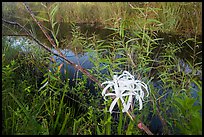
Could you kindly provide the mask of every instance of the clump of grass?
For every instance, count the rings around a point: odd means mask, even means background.
[[[69,104],[65,98],[70,90],[68,82],[63,84],[60,81],[60,72],[59,70],[53,73],[49,72],[47,66],[47,72],[44,68],[43,75],[44,73],[43,80],[33,76],[32,68],[37,67],[35,66],[30,67],[25,65],[31,60],[33,65],[37,65],[43,58],[39,56],[38,57],[39,60],[34,60],[27,55],[23,56],[20,58],[12,58],[10,62],[5,62],[6,58],[10,53],[5,48],[2,55],[3,59],[2,73],[3,77],[2,82],[2,104],[5,106],[2,108],[3,114],[3,134],[53,134],[67,134],[67,128],[73,123],[73,119],[80,115],[81,110],[80,106],[76,107],[79,109],[75,109],[76,105],[75,107],[72,102],[69,106],[64,104]],[[42,85],[38,83],[41,81]],[[33,56],[37,58],[34,54]],[[46,84],[44,83],[49,82]]]
[[[114,3],[110,2],[81,2],[51,3],[44,3],[34,2],[29,4],[32,8],[34,12],[43,23],[49,21],[44,19],[48,17],[46,6],[51,9],[52,5],[57,4],[59,5],[56,20],[58,22],[80,23],[80,22],[93,24],[99,21],[103,26],[112,27],[118,27],[120,23],[120,18],[127,20],[135,19],[135,22],[141,22],[141,19],[144,19],[144,22],[148,23],[150,21],[151,23],[148,28],[156,28],[155,32],[156,31],[168,32],[175,33],[189,37],[193,35],[201,35],[202,21],[202,6],[200,2],[175,2],[177,3],[169,2],[124,2],[126,3],[118,2]],[[3,17],[6,19],[16,20],[22,24],[26,24],[30,19],[30,17],[22,5],[22,3],[9,3],[3,2]],[[153,20],[161,22],[159,26],[155,26]],[[130,28],[134,28],[136,27],[133,22]],[[161,28],[161,24],[163,24]],[[9,14],[14,13],[16,14]]]

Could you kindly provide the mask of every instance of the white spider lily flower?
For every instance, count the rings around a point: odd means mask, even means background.
[[[128,71],[124,71],[120,76],[114,75],[113,77],[113,81],[106,81],[102,83],[102,85],[107,84],[105,88],[103,89],[102,94],[105,100],[108,100],[104,97],[108,96],[112,96],[115,97],[109,108],[110,113],[112,113],[112,111],[118,100],[120,99],[122,103],[123,108],[122,110],[123,112],[127,112],[129,109],[134,100],[133,96],[135,96],[135,98],[138,102],[139,100],[139,110],[143,109],[142,108],[142,101],[144,101],[144,90],[142,89],[145,89],[147,93],[147,98],[149,95],[148,89],[147,85],[139,80],[135,80],[133,75],[131,75]],[[123,98],[124,96],[126,100],[127,98],[127,104]],[[110,89],[109,93],[106,93],[108,89]],[[111,93],[112,90],[115,93]]]

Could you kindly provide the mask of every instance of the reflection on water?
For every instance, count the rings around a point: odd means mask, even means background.
[[[61,49],[60,51],[64,54],[66,58],[76,64],[81,66],[82,67],[86,69],[90,69],[94,66],[93,65],[89,60],[89,59],[93,54],[94,53],[89,53],[77,54],[77,55],[73,52],[72,51],[67,49],[63,50]],[[66,72],[69,73],[69,78],[72,79],[81,78],[82,76],[81,72],[77,72],[79,71],[77,70],[72,66],[67,64],[64,60],[59,57],[55,56],[53,56],[54,60],[59,64],[63,64],[62,69],[61,67],[61,72],[64,76]],[[58,52],[54,49],[53,48],[53,52],[57,53]],[[76,75],[78,73],[80,74],[78,74],[76,78]]]
[[[12,48],[18,49],[20,52],[31,52],[35,49],[36,50],[40,50],[38,51],[43,50],[45,50],[34,41],[26,37],[14,36],[16,37],[11,36],[7,36],[5,37],[4,37]]]

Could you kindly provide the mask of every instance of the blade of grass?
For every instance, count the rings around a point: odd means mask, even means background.
[[[70,115],[70,110],[69,113],[66,114],[63,124],[59,133],[59,135],[62,134],[62,133],[64,129],[68,119]]]
[[[65,85],[64,92],[63,90],[63,95],[60,101],[60,104],[59,109],[57,115],[56,121],[55,122],[54,129],[55,129],[58,123],[60,115],[61,115],[61,111],[63,104],[64,97],[67,90],[66,90],[68,85]]]

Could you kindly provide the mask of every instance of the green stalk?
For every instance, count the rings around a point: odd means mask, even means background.
[[[12,134],[14,134],[14,130],[15,120],[15,114],[13,112],[12,119]]]
[[[68,119],[70,115],[70,112],[66,114],[65,119],[63,123],[62,127],[59,133],[59,135],[62,134],[62,133],[64,129]]]
[[[29,115],[28,114],[24,108],[24,107],[17,99],[13,94],[9,92],[10,95],[15,101],[18,105],[23,111],[27,119],[29,119]]]
[[[118,131],[118,135],[121,135],[122,133],[122,123],[123,115],[122,110],[121,101],[120,100],[117,102],[120,110],[119,118]]]
[[[107,113],[106,114],[108,119],[107,120],[106,129],[106,133],[107,135],[111,135],[111,114]]]
[[[61,110],[63,105],[63,101],[66,91],[67,84],[64,89],[62,99],[61,99],[58,113],[55,123],[54,128],[55,129],[58,123],[60,115],[61,115]]]

